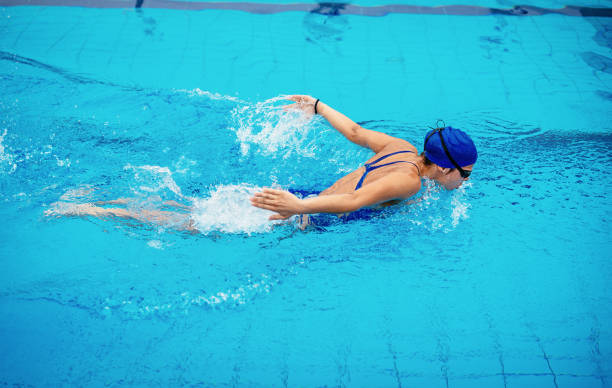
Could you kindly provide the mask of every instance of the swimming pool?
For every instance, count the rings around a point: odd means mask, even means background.
[[[6,385],[216,386],[607,387],[612,374],[612,326],[610,240],[611,101],[612,89],[609,1],[573,2],[576,7],[600,8],[597,16],[537,12],[525,5],[528,13],[518,17],[491,11],[516,9],[509,1],[472,2],[463,10],[431,15],[432,7],[369,16],[380,3],[362,2],[363,17],[346,11],[347,5],[313,5],[293,12],[263,4],[223,9],[213,3],[135,2],[88,2],[84,8],[58,1],[31,7],[18,0],[3,0],[0,11],[0,213],[4,220],[0,248],[0,382]],[[264,213],[248,206],[247,195],[260,186],[322,190],[343,174],[361,165],[372,154],[345,141],[320,119],[310,120],[279,108],[286,93],[306,93],[317,96],[364,126],[408,139],[421,148],[426,129],[440,119],[471,133],[481,153],[468,187],[449,193],[426,181],[418,203],[388,209],[372,220],[338,223],[323,230],[301,231],[292,223],[269,224]],[[138,206],[157,209],[163,199],[194,203],[200,235],[155,226],[89,218],[56,218],[43,215],[57,201],[69,205],[128,196],[138,199]],[[555,1],[536,1],[530,7],[556,11],[566,5]]]

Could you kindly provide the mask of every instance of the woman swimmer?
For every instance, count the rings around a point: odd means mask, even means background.
[[[323,116],[336,129],[352,142],[372,150],[375,154],[365,165],[343,177],[316,196],[302,199],[287,191],[267,188],[251,197],[252,206],[276,212],[269,220],[282,220],[294,215],[306,215],[316,213],[349,213],[365,207],[376,206],[387,206],[412,196],[420,190],[422,177],[433,179],[449,190],[460,187],[469,177],[477,157],[475,145],[468,135],[458,129],[452,127],[436,128],[426,134],[423,152],[419,155],[415,146],[405,140],[363,128],[348,118],[317,99],[306,95],[296,95],[287,97],[296,103],[284,107],[288,109],[298,109]],[[163,202],[163,207],[174,210],[130,210],[129,206],[135,199],[122,198],[117,200],[82,204],[58,203],[44,213],[48,216],[89,216],[102,217],[113,216],[198,233],[190,216],[191,207],[174,201]],[[310,223],[308,217],[303,217],[300,223],[303,228]],[[106,205],[124,205],[128,208],[101,207]]]
[[[376,154],[363,166],[341,178],[330,187],[313,197],[302,199],[287,191],[267,188],[251,197],[252,206],[276,212],[269,219],[274,220],[282,220],[297,214],[330,213],[350,213],[362,208],[376,205],[387,206],[411,197],[421,189],[421,178],[433,179],[449,190],[459,188],[469,177],[477,158],[477,150],[471,138],[461,130],[451,127],[436,128],[426,134],[423,152],[419,155],[416,147],[407,141],[361,127],[350,119],[319,100],[307,95],[294,95],[287,98],[295,103],[284,107],[321,115],[337,130],[351,142],[370,149]]]

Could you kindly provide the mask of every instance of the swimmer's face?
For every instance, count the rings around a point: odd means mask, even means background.
[[[459,170],[455,168],[456,169],[445,169],[441,170],[441,173],[436,180],[443,186],[448,190],[452,190],[461,187],[464,182],[470,179],[461,177]],[[462,169],[467,172],[471,172],[474,164],[466,166],[462,166]]]

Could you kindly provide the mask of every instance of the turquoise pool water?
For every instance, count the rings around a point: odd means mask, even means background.
[[[76,386],[505,387],[608,387],[612,376],[612,339],[610,201],[612,83],[611,18],[560,14],[484,15],[397,13],[375,16],[305,11],[257,13],[246,10],[175,10],[112,2],[118,7],[28,6],[6,0],[0,10],[0,210],[4,221],[0,233],[0,383],[10,386]],[[366,127],[408,139],[421,147],[426,129],[439,119],[472,133],[481,154],[472,178],[460,191],[447,192],[427,181],[418,196],[422,201],[388,209],[373,219],[331,225],[326,231],[300,230],[292,223],[269,224],[266,213],[248,206],[248,194],[264,186],[321,190],[371,157],[370,152],[350,144],[323,121],[280,110],[286,93],[306,93],[317,96]],[[137,208],[160,209],[165,199],[194,205],[193,217],[201,234],[190,234],[163,227],[106,219],[44,216],[47,209],[130,196]],[[507,0],[469,3],[471,12],[514,8]],[[559,10],[566,4],[543,0],[530,6]],[[571,4],[606,9],[609,1]],[[382,5],[364,1],[364,8]]]

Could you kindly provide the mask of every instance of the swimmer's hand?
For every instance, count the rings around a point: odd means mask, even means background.
[[[314,106],[316,99],[310,96],[306,95],[290,95],[285,98],[296,103],[284,106],[283,105],[283,109],[287,110],[294,109],[299,109],[305,112],[305,113],[314,114]]]
[[[302,200],[287,191],[266,188],[261,192],[256,193],[250,199],[253,206],[263,209],[270,210],[277,213],[269,217],[270,220],[281,220],[286,219],[296,214],[301,214],[303,210]]]

